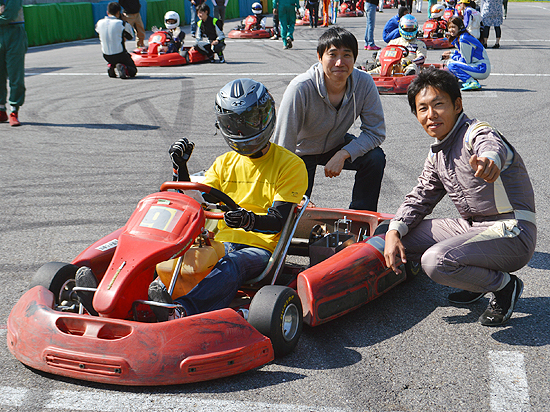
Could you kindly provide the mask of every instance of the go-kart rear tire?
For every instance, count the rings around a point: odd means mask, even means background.
[[[269,285],[261,288],[254,297],[251,302],[249,309],[248,322],[261,333],[270,338],[274,351],[276,357],[281,357],[287,355],[295,349],[301,334],[303,326],[303,311],[300,299],[296,291],[288,287],[273,285]]]
[[[189,52],[188,50],[182,50],[184,51],[180,51],[180,55],[185,59],[186,64],[189,64],[190,61]]]
[[[410,280],[413,279],[419,275],[424,272],[421,266],[420,262],[407,261],[407,263],[403,266],[405,266],[406,280]]]
[[[40,267],[32,279],[30,284],[29,289],[39,285],[49,289],[54,294],[55,298],[56,304],[60,304],[64,300],[68,300],[70,292],[74,286],[75,275],[79,267],[75,265],[59,262],[49,262]]]

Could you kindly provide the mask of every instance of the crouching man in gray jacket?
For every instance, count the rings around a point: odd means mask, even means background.
[[[354,68],[358,53],[357,38],[350,32],[338,26],[325,31],[318,41],[317,53],[319,62],[315,64],[306,72],[293,79],[285,91],[280,105],[274,137],[274,142],[297,154],[305,162],[308,173],[308,188],[305,194],[310,198],[317,165],[324,165],[325,176],[331,178],[339,176],[343,169],[356,171],[351,203],[349,207],[353,209],[376,211],[385,164],[385,155],[380,146],[384,140],[386,134],[383,110],[378,91],[372,77],[365,72]],[[361,121],[359,137],[347,133],[359,116]]]
[[[453,75],[445,71],[432,69],[421,72],[408,89],[408,98],[411,109],[428,135],[435,138],[416,187],[406,197],[390,224],[386,235],[385,258],[387,266],[399,273],[397,256],[402,260],[420,261],[424,271],[435,282],[463,290],[449,295],[449,300],[454,303],[471,303],[490,291],[493,295],[487,309],[479,318],[480,324],[488,326],[502,325],[510,318],[523,289],[523,282],[510,272],[517,271],[528,263],[535,250],[536,230],[534,192],[524,162],[512,145],[497,131],[487,123],[468,118],[463,112],[459,83]],[[457,219],[424,219],[447,193],[462,217]]]

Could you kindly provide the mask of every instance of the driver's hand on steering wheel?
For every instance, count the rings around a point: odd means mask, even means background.
[[[169,149],[169,153],[173,163],[175,169],[179,169],[182,165],[185,165],[191,155],[194,148],[194,143],[190,141],[184,137],[172,144]]]
[[[254,213],[243,208],[240,208],[236,210],[232,210],[225,212],[224,216],[224,220],[227,226],[233,228],[242,228],[246,231],[250,231],[254,228],[255,220],[255,215]]]

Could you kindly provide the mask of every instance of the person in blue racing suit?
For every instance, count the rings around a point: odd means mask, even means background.
[[[462,86],[461,90],[480,90],[481,86],[478,80],[486,79],[489,75],[491,70],[490,62],[486,51],[480,41],[468,33],[464,25],[463,20],[459,17],[452,17],[447,24],[451,42],[458,50],[448,50],[443,53],[441,58],[444,60],[450,60],[447,66],[448,70],[452,73],[462,82]]]
[[[399,26],[399,22],[402,17],[407,14],[410,14],[410,10],[405,6],[400,6],[398,10],[398,14],[389,19],[385,25],[383,29],[383,38],[384,42],[389,43],[390,41],[400,37]]]

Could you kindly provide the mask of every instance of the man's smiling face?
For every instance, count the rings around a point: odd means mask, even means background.
[[[432,136],[439,140],[443,140],[454,126],[462,110],[462,101],[460,97],[453,103],[449,95],[431,86],[428,86],[420,91],[415,97],[416,107],[416,117],[428,135]]]
[[[355,59],[352,50],[344,47],[338,48],[334,46],[330,46],[323,54],[322,56],[317,55],[320,62],[321,62],[326,80],[339,82],[344,81],[351,75],[354,68]]]

